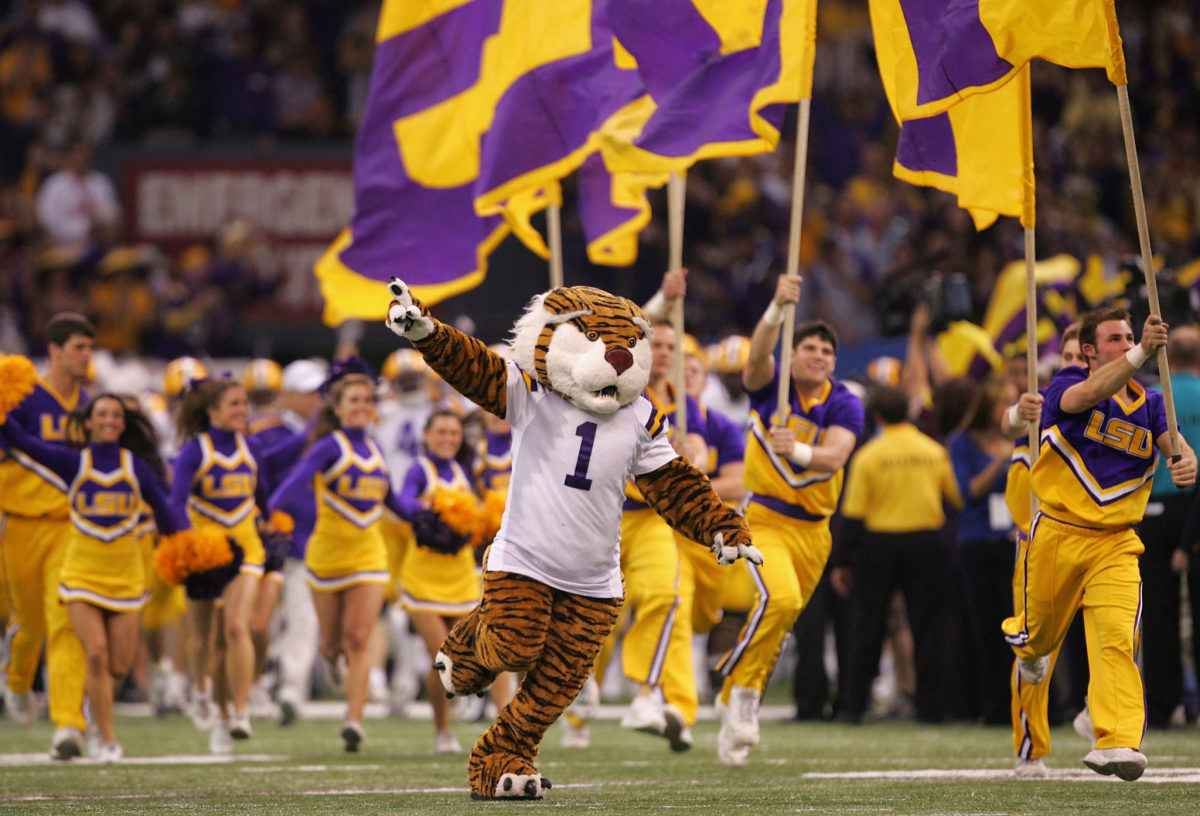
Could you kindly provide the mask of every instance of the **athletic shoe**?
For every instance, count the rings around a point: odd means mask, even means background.
[[[563,719],[564,731],[561,740],[561,746],[565,748],[588,748],[590,745],[590,731],[587,722],[577,726],[565,718]]]
[[[666,723],[664,735],[668,740],[672,751],[683,752],[693,748],[694,740],[691,730],[687,725],[681,712],[672,704],[667,703],[662,707]]]
[[[86,745],[87,755],[92,758],[99,758],[104,744],[98,728],[94,725],[90,725],[86,733]]]
[[[346,752],[357,752],[359,747],[365,736],[364,730],[361,724],[353,720],[347,720],[343,725],[341,732],[341,737],[344,744],[344,748]]]
[[[10,718],[22,726],[31,726],[37,719],[37,708],[36,701],[32,692],[27,692],[23,694],[17,694],[5,684],[4,694],[5,708]]]
[[[217,719],[214,703],[211,694],[211,685],[206,683],[206,688],[203,692],[193,689],[190,716],[198,731],[207,732],[212,730]]]
[[[1089,742],[1094,749],[1096,741],[1090,715],[1090,711],[1085,697],[1085,706],[1076,716],[1073,721],[1073,726],[1076,733]]]
[[[439,731],[435,737],[434,754],[461,754],[463,749],[458,739],[452,731]]]
[[[725,723],[730,727],[732,736],[740,743],[748,747],[757,745],[760,739],[758,716],[760,694],[758,690],[734,685],[731,690],[728,705],[725,711]]]
[[[244,711],[240,712],[235,711],[230,721],[229,728],[230,734],[233,739],[241,740],[248,739],[252,736],[252,727],[248,713]]]
[[[715,703],[716,712],[721,723],[717,738],[717,753],[719,762],[728,767],[739,768],[745,766],[748,756],[749,746],[741,743],[735,738],[734,733],[729,723],[729,707],[720,700],[719,693]]]
[[[233,755],[233,739],[230,730],[230,723],[226,720],[217,720],[211,729],[209,741],[209,749],[211,754],[221,756]]]
[[[1021,678],[1027,683],[1031,685],[1036,685],[1042,683],[1045,679],[1049,670],[1050,664],[1050,656],[1046,655],[1029,661],[1018,659],[1018,668]]]
[[[114,741],[104,744],[100,749],[98,758],[101,763],[110,764],[114,764],[120,762],[123,758],[123,750],[120,744]]]
[[[83,752],[85,741],[83,732],[73,727],[59,727],[54,733],[50,750],[51,758],[57,760],[67,760],[81,756]]]
[[[601,700],[600,690],[594,676],[589,675],[582,689],[576,697],[566,710],[582,720],[590,720],[595,718],[599,712]]]
[[[299,707],[295,701],[287,698],[282,698],[279,704],[280,714],[279,721],[281,726],[288,726],[294,724],[299,717]]]
[[[1083,763],[1094,771],[1102,775],[1115,775],[1126,781],[1133,781],[1138,779],[1143,773],[1148,763],[1146,756],[1137,749],[1126,747],[1094,749],[1085,756]]]
[[[664,704],[656,692],[651,692],[634,698],[622,719],[620,724],[624,728],[660,736],[664,735],[667,727],[667,720],[664,710]]]
[[[1042,758],[1032,759],[1025,759],[1018,756],[1015,761],[1015,765],[1014,769],[1016,777],[1022,779],[1040,779],[1047,778],[1049,774],[1048,770]]]
[[[255,718],[266,719],[273,718],[276,714],[275,704],[272,700],[268,680],[261,678],[251,685],[248,701],[248,713]]]

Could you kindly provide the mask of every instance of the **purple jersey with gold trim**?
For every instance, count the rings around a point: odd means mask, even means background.
[[[754,494],[752,500],[791,517],[811,521],[826,519],[836,510],[844,479],[844,468],[832,473],[810,470],[774,453],[770,445],[770,429],[777,405],[779,371],[776,365],[775,375],[763,388],[749,394],[751,402],[750,432],[746,444],[744,481],[746,488]],[[790,412],[787,423],[798,441],[813,446],[822,444],[827,429],[835,425],[846,428],[857,437],[862,432],[865,411],[859,398],[840,382],[828,379],[819,396],[810,403],[802,397],[793,383],[790,395]]]
[[[1110,529],[1131,526],[1143,518],[1158,455],[1154,442],[1168,428],[1162,395],[1131,380],[1132,403],[1115,395],[1080,413],[1070,414],[1059,408],[1064,391],[1089,377],[1086,369],[1070,366],[1057,373],[1045,391],[1039,456],[1029,476],[1043,512],[1052,517],[1079,526]]]
[[[259,440],[231,431],[211,427],[187,443],[181,450],[175,464],[172,503],[178,508],[185,506],[194,513],[225,527],[235,527],[255,511],[256,501],[261,508],[266,505],[265,480],[260,473],[259,460],[264,456]]]
[[[69,486],[57,474],[22,451],[16,450],[8,460],[0,463],[0,511],[14,515],[33,518],[44,517],[66,518],[68,514],[67,490]],[[67,422],[69,414],[87,402],[88,394],[80,387],[75,394],[65,397],[58,395],[50,385],[39,377],[32,393],[8,413],[9,421],[16,423],[28,434],[45,442],[68,446]]]
[[[666,387],[670,401],[659,401],[648,388],[643,394],[668,422],[668,439],[674,443],[676,436],[676,428],[674,422],[676,410],[676,403],[674,387],[671,383],[667,383]],[[707,441],[707,424],[699,402],[688,394],[685,399],[685,410],[688,434],[698,434]],[[648,508],[640,491],[632,480],[626,484],[626,497],[623,507],[624,511],[639,510]],[[708,463],[695,463],[701,470],[705,470]]]
[[[701,404],[701,410],[705,423],[704,439],[708,447],[709,460],[702,469],[711,477],[716,476],[722,466],[729,463],[743,461],[745,452],[745,435],[741,426],[723,414]]]

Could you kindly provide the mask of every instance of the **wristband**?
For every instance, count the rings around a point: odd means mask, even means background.
[[[1144,350],[1143,346],[1139,343],[1126,352],[1125,357],[1130,364],[1136,369],[1140,368],[1149,358],[1150,354]]]
[[[769,325],[776,326],[780,326],[784,323],[786,314],[784,308],[779,305],[776,301],[772,300],[763,314],[762,320]]]
[[[1022,430],[1027,427],[1028,421],[1022,418],[1019,414],[1019,404],[1014,404],[1007,409],[1006,416],[1007,420],[1010,426],[1013,430]]]
[[[667,313],[667,300],[660,288],[655,294],[642,308],[643,313],[650,317],[652,320],[664,318]]]
[[[798,442],[794,442],[791,454],[789,457],[794,463],[806,468],[811,462],[813,455],[813,448],[809,444]]]

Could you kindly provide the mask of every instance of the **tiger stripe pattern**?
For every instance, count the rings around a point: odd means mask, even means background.
[[[542,306],[551,317],[539,334],[534,350],[534,371],[542,384],[552,387],[547,365],[547,358],[553,333],[558,325],[569,324],[590,339],[603,339],[606,349],[632,347],[638,342],[646,338],[650,325],[637,305],[625,298],[613,295],[596,287],[577,286],[554,289],[545,295]]]
[[[542,738],[582,689],[598,653],[616,623],[623,600],[619,598],[591,598],[557,590],[529,577],[505,572],[486,572],[482,600],[475,612],[457,622],[441,648],[453,662],[451,683],[456,695],[482,692],[501,671],[525,671],[525,677],[514,697],[500,713],[494,725],[478,738],[467,763],[471,793],[480,798],[494,798],[503,774],[538,774],[534,765]]]
[[[725,546],[751,545],[751,536],[744,518],[720,501],[704,473],[681,457],[648,474],[635,477],[635,483],[649,504],[664,518],[673,529],[696,542],[704,542],[712,539],[716,534],[722,534]]]

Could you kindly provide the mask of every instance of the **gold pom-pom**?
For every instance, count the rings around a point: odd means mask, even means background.
[[[0,359],[0,417],[6,417],[7,413],[22,402],[34,389],[37,379],[36,370],[29,358],[22,355],[7,355]]]
[[[470,536],[470,545],[474,546],[482,540],[482,523],[483,519],[481,505],[474,493],[468,491],[452,490],[441,488],[434,488],[431,500],[431,509],[438,514],[450,529],[459,534]]]
[[[491,541],[498,532],[501,525],[506,505],[506,491],[500,490],[489,490],[484,492],[481,525],[483,541]]]
[[[206,528],[199,530],[184,530],[161,539],[155,554],[155,568],[164,581],[171,586],[180,585],[189,575],[229,564],[233,559],[233,553],[225,534],[214,528]]]
[[[287,513],[280,510],[276,510],[272,512],[267,524],[267,534],[291,534],[295,528],[295,523],[293,518]]]

